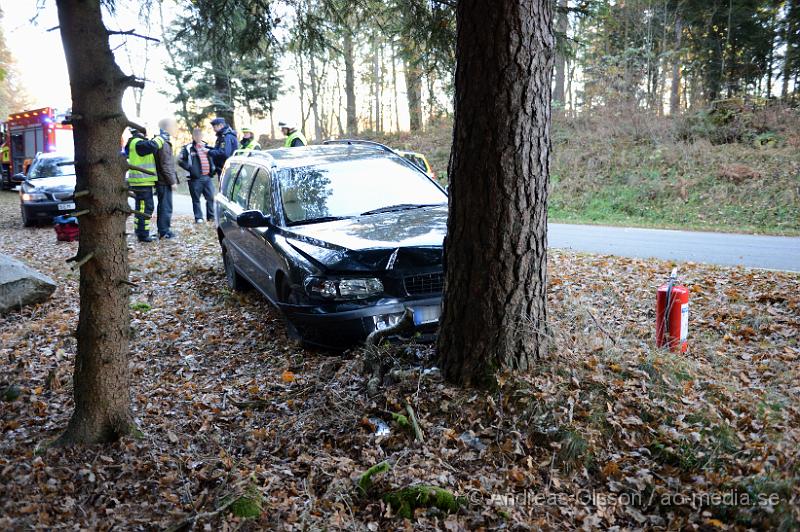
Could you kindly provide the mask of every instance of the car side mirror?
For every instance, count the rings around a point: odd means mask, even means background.
[[[237,223],[240,227],[249,228],[253,228],[264,227],[273,225],[272,223],[271,216],[265,215],[260,211],[256,210],[250,210],[242,213],[237,216]]]

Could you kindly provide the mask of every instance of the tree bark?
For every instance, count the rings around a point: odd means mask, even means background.
[[[449,165],[450,205],[445,256],[446,277],[443,313],[437,346],[444,376],[452,383],[484,387],[494,386],[496,372],[504,370],[527,370],[546,352],[547,325],[546,296],[547,205],[550,149],[551,86],[554,51],[551,0],[499,0],[489,3],[473,0],[462,0],[456,5],[457,23],[454,141]]]
[[[124,74],[115,62],[111,51],[98,0],[57,0],[59,24],[69,72],[72,101],[77,190],[90,193],[77,199],[77,210],[89,209],[89,213],[82,218],[77,259],[94,256],[80,268],[80,313],[77,334],[77,353],[73,379],[75,408],[66,430],[59,440],[59,444],[84,444],[110,442],[130,433],[134,427],[129,390],[129,287],[125,284],[129,274],[126,234],[127,188],[125,183],[126,161],[119,153],[119,141],[127,121],[122,109],[122,96],[127,87],[143,86]]]
[[[397,80],[396,57],[395,42],[391,41],[391,65],[393,97],[394,97],[393,107],[395,122],[395,132],[400,132],[399,106],[399,97],[397,87]]]
[[[404,43],[403,48],[403,52],[405,72],[405,77],[410,124],[410,131],[419,131],[422,127],[422,74],[418,59],[416,56],[414,47]]]
[[[681,63],[682,29],[682,18],[678,12],[675,22],[675,42],[674,55],[672,69],[672,74],[670,100],[670,116],[677,116],[680,112],[680,98],[681,76]]]
[[[357,135],[358,131],[355,84],[355,57],[353,37],[349,30],[344,29],[344,44],[345,82],[346,104],[346,117],[347,131],[348,135],[353,136]]]
[[[569,27],[568,15],[567,11],[568,5],[568,0],[560,0],[558,12],[556,16],[557,20],[557,29],[559,34],[559,38],[563,39],[562,46],[558,47],[555,59],[555,79],[553,96],[553,100],[559,102],[563,108],[565,101],[566,58],[565,52],[566,48],[566,37]]]
[[[378,31],[373,32],[373,76],[374,88],[375,124],[375,132],[382,132],[382,117],[381,94],[381,88],[382,82],[381,75],[380,52],[380,43]]]
[[[214,67],[214,111],[216,116],[224,118],[229,126],[235,128],[234,108],[230,92],[230,78],[224,73],[224,68],[216,64]]]
[[[315,61],[313,55],[309,54],[309,70],[311,85],[311,108],[314,121],[315,138],[319,143],[323,138],[323,126],[319,108],[319,86],[316,71]]]

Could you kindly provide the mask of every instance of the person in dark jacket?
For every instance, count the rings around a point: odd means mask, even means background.
[[[206,219],[211,222],[214,218],[214,199],[215,191],[212,177],[215,172],[215,166],[212,158],[208,155],[209,149],[207,143],[203,141],[201,128],[195,128],[192,133],[193,141],[182,148],[178,160],[178,165],[189,173],[188,182],[196,224],[204,221],[201,205],[201,196],[206,200]]]
[[[173,191],[177,189],[178,178],[175,166],[175,159],[171,139],[177,132],[177,121],[173,118],[166,118],[159,121],[159,133],[158,137],[162,139],[161,146],[155,155],[157,180],[156,185],[156,192],[158,201],[157,208],[157,226],[159,238],[171,239],[175,236],[171,229],[171,222],[173,206],[172,197]]]
[[[218,117],[211,121],[212,127],[216,133],[217,137],[215,147],[209,151],[209,154],[214,161],[217,171],[217,175],[219,175],[227,159],[239,148],[239,144],[236,131],[229,127],[224,118]]]

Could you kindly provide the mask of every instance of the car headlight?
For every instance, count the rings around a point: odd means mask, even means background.
[[[22,201],[42,201],[47,199],[46,195],[42,193],[32,192],[27,193],[22,193]]]
[[[311,297],[319,297],[324,299],[335,300],[365,299],[379,294],[383,292],[383,284],[378,278],[348,278],[338,279],[311,277],[304,282],[306,291]]]

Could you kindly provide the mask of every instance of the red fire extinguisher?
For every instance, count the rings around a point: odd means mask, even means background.
[[[684,286],[677,284],[677,268],[673,268],[668,282],[658,287],[656,303],[656,347],[668,346],[671,351],[685,353],[688,348],[689,290]]]

